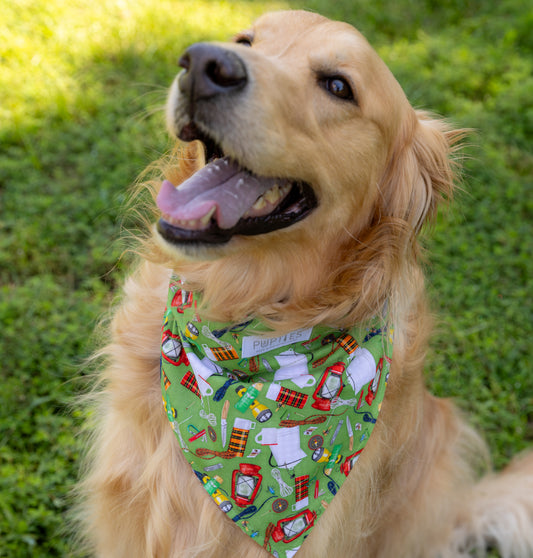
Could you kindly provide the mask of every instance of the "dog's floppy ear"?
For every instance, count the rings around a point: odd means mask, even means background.
[[[413,116],[401,132],[392,153],[388,167],[380,186],[383,205],[380,209],[381,214],[400,219],[408,224],[413,232],[418,232],[424,224],[435,216],[439,201],[451,199],[458,169],[457,162],[454,158],[458,144],[466,134],[467,130],[454,130],[444,120],[435,118],[423,111],[415,111]]]

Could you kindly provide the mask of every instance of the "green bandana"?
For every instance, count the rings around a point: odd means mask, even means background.
[[[374,427],[384,394],[392,355],[392,332],[384,330],[382,316],[363,326],[338,331],[319,326],[295,331],[279,337],[265,335],[268,330],[256,319],[232,326],[202,320],[197,311],[199,297],[183,289],[179,279],[172,276],[162,335],[161,384],[166,412],[186,458],[215,503],[248,535],[276,557],[292,557],[335,495],[360,456]]]

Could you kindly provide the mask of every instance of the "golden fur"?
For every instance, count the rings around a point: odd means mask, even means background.
[[[110,343],[105,351],[109,361],[95,392],[94,432],[81,490],[84,502],[80,514],[95,555],[105,558],[225,557],[267,558],[268,554],[215,507],[183,457],[162,406],[159,379],[160,334],[170,268],[187,278],[188,284],[203,293],[207,313],[219,321],[236,322],[251,314],[261,317],[279,332],[320,323],[342,326],[369,318],[388,300],[394,327],[394,357],[382,412],[363,455],[342,488],[298,552],[298,557],[419,558],[470,556],[469,550],[484,555],[486,546],[498,546],[503,557],[533,557],[533,458],[530,454],[501,474],[475,479],[486,463],[486,448],[449,402],[434,398],[424,388],[423,367],[431,321],[426,304],[417,233],[433,217],[440,200],[452,197],[454,176],[453,149],[464,133],[411,107],[396,80],[362,36],[349,26],[304,11],[266,14],[253,26],[254,48],[234,43],[223,45],[243,58],[252,80],[246,102],[227,109],[221,118],[213,114],[213,129],[225,152],[259,175],[295,177],[312,185],[320,206],[299,224],[264,235],[234,238],[226,245],[181,253],[154,234],[144,242],[142,262],[125,283],[123,300],[113,319]],[[194,141],[161,164],[162,174],[176,185],[204,164],[201,146]],[[340,70],[356,85],[358,105],[339,102],[318,87],[312,71]],[[174,119],[177,91],[174,84],[167,103],[170,129],[180,126]]]

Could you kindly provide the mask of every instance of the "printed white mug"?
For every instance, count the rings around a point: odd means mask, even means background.
[[[372,354],[366,348],[359,348],[355,351],[353,360],[349,364],[346,370],[346,376],[355,393],[355,394],[359,393],[363,386],[374,379],[376,372],[376,363]]]
[[[300,461],[306,457],[306,453],[300,448],[300,439],[299,426],[288,428],[263,428],[261,432],[257,434],[255,438],[256,442],[262,445],[268,445],[271,450],[278,467],[290,469],[294,468]]]

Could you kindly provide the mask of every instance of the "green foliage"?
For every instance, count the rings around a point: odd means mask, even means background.
[[[176,59],[187,44],[199,40],[228,38],[264,10],[283,7],[305,7],[354,24],[366,34],[399,79],[413,104],[449,116],[458,126],[476,128],[466,157],[464,188],[453,209],[440,218],[428,243],[430,289],[440,321],[429,363],[429,381],[437,394],[458,397],[487,436],[498,467],[531,441],[533,376],[530,372],[532,323],[530,300],[532,283],[533,67],[533,10],[519,0],[488,2],[386,0],[279,2],[204,0],[195,3],[167,0],[161,2],[104,0],[96,3],[30,0],[0,3],[0,308],[2,371],[0,422],[0,554],[11,557],[67,555],[70,547],[62,531],[80,448],[76,433],[84,417],[69,408],[80,388],[81,364],[92,348],[91,333],[100,315],[106,311],[122,275],[121,215],[129,186],[145,166],[168,148],[161,109],[168,86],[177,70]]]

